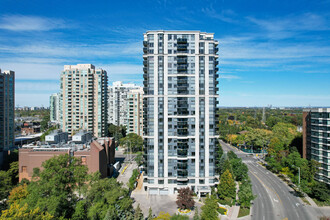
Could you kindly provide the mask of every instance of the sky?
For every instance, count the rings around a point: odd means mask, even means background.
[[[204,0],[200,1],[190,0],[163,0],[125,1],[97,0],[90,1],[28,0],[0,0],[0,69],[16,71],[16,106],[49,106],[49,96],[59,91],[60,73],[63,69],[63,65],[74,65],[80,63],[92,63],[98,68],[105,69],[108,73],[110,85],[113,81],[120,81],[142,85],[143,77],[142,65],[143,33],[149,30],[196,30],[213,33],[219,42],[219,58],[220,82],[219,101],[220,106],[237,106],[248,107],[273,105],[274,106],[330,106],[330,0],[319,1],[241,0]]]

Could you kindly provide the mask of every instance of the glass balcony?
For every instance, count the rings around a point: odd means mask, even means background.
[[[148,51],[147,47],[146,46],[145,48],[144,46],[143,51],[146,55]]]
[[[178,52],[184,53],[182,52],[187,52],[187,46],[185,45],[178,45],[177,48]]]
[[[145,46],[145,48],[148,44],[148,42],[147,41],[143,41],[143,46]]]
[[[178,38],[177,41],[178,44],[186,44],[187,43],[187,39],[183,38]]]

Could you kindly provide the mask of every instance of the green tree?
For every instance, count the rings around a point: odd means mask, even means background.
[[[134,216],[134,220],[144,220],[144,216],[141,209],[139,203],[137,207],[135,210]]]
[[[129,152],[130,152],[131,149],[133,153],[134,152],[142,151],[143,145],[143,141],[142,137],[134,133],[130,133],[125,137],[120,139],[120,145],[122,146],[126,146],[126,151]]]
[[[53,216],[57,218],[62,217],[69,218],[73,213],[75,204],[77,200],[77,196],[74,192],[84,186],[85,184],[87,173],[87,167],[81,164],[81,162],[78,158],[72,157],[67,154],[64,155],[56,156],[42,163],[43,170],[35,169],[33,180],[28,186],[28,195],[24,202],[27,203],[30,209],[34,209],[38,207],[44,212],[48,212]]]
[[[205,200],[204,204],[201,208],[202,212],[201,213],[201,219],[204,220],[212,220],[219,219],[218,216],[219,215],[217,211],[218,207],[218,205],[217,201],[214,197],[208,196],[207,197]]]
[[[281,123],[278,123],[272,128],[273,136],[278,138],[278,139],[282,141],[285,148],[288,148],[291,143],[297,135],[298,134],[296,126],[295,126],[292,124],[288,123],[284,123],[280,122]]]
[[[228,200],[228,198],[233,199],[235,199],[236,195],[236,187],[234,179],[232,175],[229,170],[227,170],[221,175],[220,180],[220,182],[218,186],[218,195],[220,200],[222,200],[222,202],[229,203],[225,200]],[[231,203],[227,205],[231,205]]]
[[[153,220],[153,215],[151,207],[149,207],[147,220]]]
[[[89,189],[86,195],[88,211],[87,215],[89,219],[103,219],[109,212],[111,217],[112,215],[118,216],[113,220],[125,218],[128,219],[128,215],[132,219],[134,210],[132,206],[132,200],[129,195],[129,190],[122,188],[121,184],[117,182],[117,180],[112,178],[108,179],[99,179],[97,175],[91,180]]]
[[[81,200],[79,201],[78,201],[75,207],[75,210],[73,215],[72,216],[72,220],[83,220],[87,219],[87,213],[86,200]]]
[[[236,181],[242,181],[248,178],[248,169],[247,165],[243,163],[241,158],[238,158],[230,160],[231,168],[232,166],[233,174],[234,176]]]
[[[141,152],[137,152],[137,154],[135,158],[135,160],[139,167],[140,166],[143,164],[143,153]]]
[[[239,190],[238,194],[240,206],[245,208],[249,208],[251,205],[251,201],[255,199],[256,196],[253,195],[252,188],[250,181],[245,181],[243,182],[242,182],[239,188]]]
[[[108,128],[108,133],[110,137],[114,137],[116,142],[117,143],[118,143],[120,139],[126,136],[126,126],[121,126],[123,125],[117,126],[113,124],[110,124]]]
[[[50,116],[50,114],[45,114],[47,115],[44,115],[41,122],[40,121],[41,129],[43,131],[49,128]]]
[[[132,173],[132,175],[129,180],[128,183],[127,183],[130,190],[133,190],[135,186],[136,180],[137,182],[137,178],[139,175],[139,173],[137,169],[134,169]]]

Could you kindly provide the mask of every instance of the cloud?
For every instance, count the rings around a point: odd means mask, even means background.
[[[268,32],[268,38],[279,39],[288,38],[293,36],[301,32],[312,31],[324,31],[330,29],[328,25],[329,19],[320,15],[315,14],[311,13],[306,13],[299,15],[290,15],[286,17],[282,18],[263,19],[259,19],[254,17],[246,17],[251,23],[255,24]]]
[[[224,22],[231,23],[235,23],[239,22],[233,17],[236,17],[236,13],[233,11],[229,9],[218,11],[216,11],[212,6],[207,8],[202,8],[202,12],[208,16],[212,18],[214,18],[220,20]]]
[[[142,74],[142,70],[143,66],[141,65],[130,64],[120,63],[115,63],[113,64],[101,65],[101,64],[99,65],[101,68],[106,70],[108,74]]]
[[[15,83],[15,92],[18,93],[40,92],[42,93],[44,92],[48,93],[55,92],[59,91],[60,85],[60,81],[58,80],[16,80]]]
[[[1,63],[1,68],[5,70],[11,70],[15,71],[15,78],[18,79],[60,79],[60,73],[63,69],[63,65],[59,64],[34,63],[30,63],[24,62],[20,63],[16,62],[10,62],[6,63]]]
[[[139,56],[139,54],[142,54],[142,43],[140,42],[117,43],[111,44],[90,44],[66,43],[53,41],[49,42],[33,42],[32,43],[14,46],[4,45],[0,45],[0,53],[4,54],[4,53],[16,55],[19,54],[29,55],[30,57],[34,56],[43,57],[41,58],[48,57],[56,58],[58,57],[62,59],[67,57],[84,58],[89,58],[93,57],[98,58],[112,57],[129,56]]]
[[[63,21],[65,20],[60,19],[48,18],[35,16],[19,15],[3,15],[0,19],[0,29],[3,29],[13,31],[47,31],[55,29],[60,29],[67,28],[68,26],[66,22]]]
[[[228,80],[235,79],[240,79],[241,77],[234,75],[228,75],[220,74],[220,77],[218,78],[223,79],[230,79]]]

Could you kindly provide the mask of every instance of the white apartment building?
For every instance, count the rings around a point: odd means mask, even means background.
[[[108,114],[108,122],[117,126],[122,125],[128,126],[128,102],[127,102],[129,90],[136,89],[142,88],[141,87],[134,84],[124,84],[120,81],[116,81],[118,82],[113,82],[112,86],[109,86],[108,91],[109,89],[109,94],[108,107],[109,105]]]
[[[145,156],[145,175],[144,186],[149,194],[173,194],[181,187],[189,187],[200,195],[211,191],[210,187],[215,185],[216,181],[215,174],[215,152],[217,138],[215,115],[218,96],[217,51],[218,42],[214,38],[213,34],[196,31],[149,31],[144,34],[143,46],[144,84],[143,132]]]
[[[103,137],[107,135],[107,95],[108,97],[107,88],[108,79],[106,70],[97,69],[91,64],[78,64],[76,65],[65,65],[61,75],[60,100],[60,125],[62,130],[72,135],[82,129],[92,132],[95,137]]]
[[[143,135],[143,88],[141,87],[137,89],[133,89],[128,92],[127,99],[128,116],[127,133],[135,133],[141,136]]]

